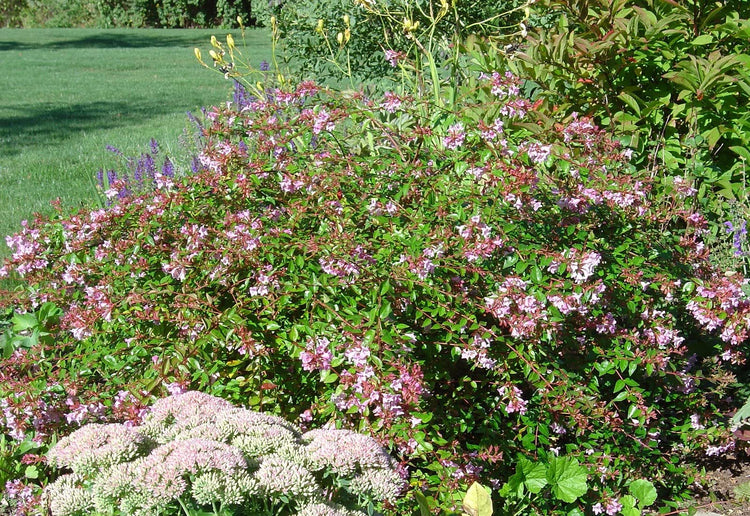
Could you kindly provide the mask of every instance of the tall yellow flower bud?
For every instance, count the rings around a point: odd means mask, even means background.
[[[324,21],[323,19],[319,19],[316,26],[316,32],[322,34],[324,29]]]
[[[344,34],[341,32],[340,31],[337,35],[337,42],[340,44],[338,45],[343,45],[344,39]]]
[[[199,48],[195,47],[194,50],[195,57],[196,57],[199,62],[203,63],[202,56],[201,52]]]
[[[226,40],[227,42],[227,44],[230,49],[234,49],[235,47],[235,43],[231,34],[227,34]]]
[[[346,28],[344,32],[344,43],[348,43],[351,37],[351,32],[349,28]]]
[[[241,16],[237,16],[236,20],[240,28],[243,28],[243,21]]]
[[[213,34],[211,37],[211,45],[220,50],[221,46],[217,39]]]
[[[346,15],[344,15],[343,18],[344,23],[347,28],[350,26],[350,18],[348,14]]]

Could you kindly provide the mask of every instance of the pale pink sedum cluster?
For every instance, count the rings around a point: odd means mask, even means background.
[[[156,402],[141,426],[113,424],[89,424],[63,439],[49,453],[49,465],[60,468],[69,468],[72,472],[61,476],[44,490],[49,510],[55,516],[95,513],[117,513],[142,516],[168,513],[179,505],[200,511],[203,506],[235,506],[256,509],[258,514],[276,514],[281,506],[299,516],[352,516],[365,514],[354,508],[346,508],[336,503],[340,493],[346,500],[372,501],[397,498],[404,482],[396,471],[394,462],[373,438],[350,431],[331,429],[311,431],[303,435],[300,429],[282,418],[234,407],[230,402],[199,392],[180,392]]]

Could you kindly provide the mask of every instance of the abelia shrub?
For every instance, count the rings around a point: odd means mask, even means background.
[[[8,240],[13,252],[0,274],[21,277],[23,291],[5,302],[27,312],[46,302],[63,309],[54,344],[12,353],[0,374],[9,398],[5,406],[7,432],[44,441],[83,422],[105,421],[113,411],[140,425],[143,400],[164,385],[204,390],[232,402],[295,418],[301,426],[324,423],[370,433],[397,455],[404,475],[444,510],[456,506],[456,492],[475,480],[500,487],[527,459],[579,464],[589,471],[589,487],[572,497],[532,499],[530,512],[569,510],[616,500],[632,478],[649,478],[669,497],[692,483],[689,465],[705,456],[744,450],[724,424],[737,377],[745,366],[750,308],[745,277],[714,269],[704,242],[706,219],[696,210],[690,183],[654,178],[629,165],[629,153],[583,116],[554,122],[522,96],[519,78],[495,71],[466,85],[454,112],[395,91],[380,97],[330,91],[310,82],[208,111],[195,175],[167,180],[155,172],[153,192],[123,197],[110,207],[36,221]],[[381,508],[402,515],[414,508],[408,498]],[[34,377],[33,389],[13,388]]]

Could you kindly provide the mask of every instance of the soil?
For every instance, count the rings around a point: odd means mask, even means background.
[[[707,515],[734,516],[750,516],[750,460],[743,460],[723,461],[714,465],[706,465],[706,477],[696,491],[695,501],[689,506],[699,511],[696,516],[702,514]]]

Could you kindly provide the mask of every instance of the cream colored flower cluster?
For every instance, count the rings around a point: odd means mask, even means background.
[[[90,424],[62,439],[49,453],[50,466],[72,470],[49,485],[46,492],[50,512],[55,516],[97,513],[140,515],[169,514],[178,510],[220,507],[231,514],[233,509],[255,510],[257,514],[285,514],[299,516],[362,516],[362,511],[341,504],[364,506],[370,502],[396,498],[404,483],[394,469],[394,462],[372,437],[345,430],[323,429],[305,433],[282,418],[235,407],[227,401],[202,393],[192,391],[157,400],[140,428],[116,424]]]

